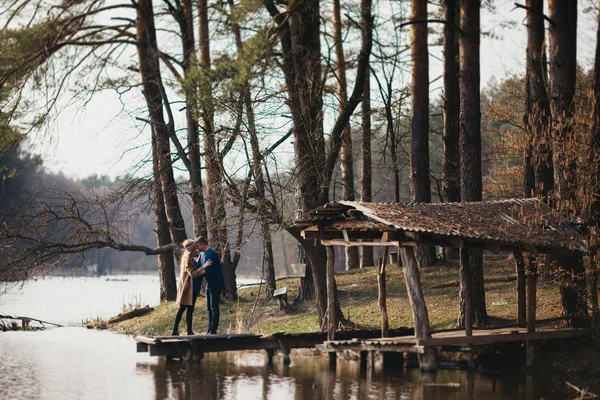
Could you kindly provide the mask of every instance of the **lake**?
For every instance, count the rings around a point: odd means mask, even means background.
[[[26,316],[66,325],[66,327],[34,331],[0,332],[0,399],[179,399],[238,399],[242,400],[265,399],[475,399],[561,399],[573,396],[573,392],[567,392],[562,382],[522,375],[476,374],[463,371],[440,371],[434,374],[422,374],[416,369],[385,371],[378,366],[373,374],[361,375],[356,360],[338,360],[338,370],[330,372],[327,358],[292,353],[292,365],[284,366],[276,355],[273,365],[268,365],[263,352],[207,354],[200,364],[190,364],[136,352],[132,337],[107,331],[88,330],[79,326],[82,320],[99,317],[108,318],[121,312],[123,304],[133,303],[155,305],[159,302],[158,276],[149,275],[128,275],[95,278],[75,277],[49,277],[32,281],[21,287],[16,287],[0,297],[0,314]]]

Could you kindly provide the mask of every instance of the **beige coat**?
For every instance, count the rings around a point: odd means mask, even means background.
[[[192,305],[193,297],[193,279],[200,276],[202,271],[199,269],[195,269],[195,265],[191,256],[189,259],[188,265],[184,266],[180,266],[180,275],[176,303],[180,305]]]

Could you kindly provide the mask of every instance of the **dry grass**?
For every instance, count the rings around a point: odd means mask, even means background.
[[[220,332],[243,333],[249,325],[250,332],[266,334],[282,331],[289,332],[319,331],[318,317],[315,304],[311,302],[303,304],[292,314],[283,313],[275,301],[264,301],[264,286],[259,295],[257,286],[239,290],[239,301],[222,303]],[[375,267],[336,273],[336,279],[342,311],[354,326],[362,328],[380,328],[380,315],[377,300],[377,279]],[[432,328],[440,329],[453,327],[458,316],[458,287],[431,289],[436,284],[458,279],[458,265],[453,264],[444,265],[421,269],[420,273]],[[390,264],[386,269],[387,301],[390,327],[412,326],[412,315],[401,268]],[[177,306],[173,303],[167,303],[156,307],[155,311],[145,316],[117,324],[113,328],[125,333],[162,335],[170,333]],[[489,316],[515,321],[517,314],[516,281],[486,284],[486,303]],[[561,310],[560,297],[558,287],[544,278],[538,280],[537,315],[538,319],[560,316]],[[485,276],[507,275],[515,273],[514,261],[510,255],[486,255],[484,260]],[[203,299],[198,299],[194,316],[194,332],[205,332],[207,319]],[[288,287],[288,298],[290,302],[298,292],[299,279],[285,279],[278,281],[278,287]],[[248,319],[257,296],[260,296],[252,321]],[[180,331],[185,327],[183,320]]]

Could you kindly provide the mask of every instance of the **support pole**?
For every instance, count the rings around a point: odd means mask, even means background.
[[[283,359],[283,361],[282,359],[284,365],[289,365],[291,362],[290,353],[290,349],[284,342],[280,340],[279,342],[280,348],[280,352],[282,353]]]
[[[519,327],[525,327],[527,324],[527,309],[526,298],[527,300],[526,291],[526,278],[525,263],[524,258],[522,252],[515,251],[513,254],[515,260],[517,277],[517,284],[518,306],[517,323]]]
[[[359,372],[361,376],[365,376],[368,366],[368,351],[360,351],[359,354]]]
[[[328,354],[329,363],[329,367],[332,371],[336,369],[337,365],[337,352],[334,351],[330,351]]]
[[[368,379],[371,379],[375,370],[375,357],[376,359],[375,351],[370,351],[368,352],[367,361],[367,375]]]
[[[266,349],[267,358],[267,362],[269,366],[270,365],[273,364],[274,350],[272,349]]]
[[[431,330],[429,322],[428,313],[423,293],[416,260],[415,251],[414,247],[401,247],[400,252],[402,259],[405,280],[413,315],[413,319],[415,327],[415,333],[417,340],[431,337]],[[430,347],[426,347],[423,354],[419,354],[419,362],[421,370],[426,371],[432,371],[437,369],[435,349]]]
[[[472,273],[469,260],[470,258],[470,253],[468,249],[460,248],[460,268],[461,290],[464,294],[464,325],[466,336],[472,336]]]
[[[402,369],[404,364],[404,354],[400,352],[391,352],[385,351],[382,352],[383,368],[384,370],[393,369]]]
[[[464,322],[465,334],[467,337],[471,337],[473,328],[472,319],[472,275],[471,265],[469,261],[470,257],[470,251],[464,248],[460,248],[459,254],[460,264],[461,291],[464,293]],[[473,349],[471,343],[467,341],[465,352],[467,360],[468,370],[474,370],[474,362]]]
[[[535,332],[536,310],[537,273],[537,269],[534,264],[534,260],[532,259],[528,262],[527,281],[527,332],[531,333]]]
[[[327,292],[327,305],[328,303],[327,312],[327,336],[329,341],[334,340],[338,322],[337,320],[335,302],[335,280],[334,274],[335,258],[335,254],[333,246],[326,246],[327,256],[327,266],[326,270]]]
[[[536,311],[537,301],[536,297],[537,285],[537,269],[534,263],[536,261],[531,257],[528,263],[527,280],[527,333],[533,333],[536,329]],[[532,341],[527,340],[525,344],[526,350],[526,365],[528,368],[533,365],[535,353],[535,347]]]
[[[385,247],[382,261],[378,269],[378,300],[380,311],[381,317],[381,321],[382,337],[387,337],[389,334],[389,326],[387,309],[386,298],[386,272],[385,272],[388,255],[389,247]]]

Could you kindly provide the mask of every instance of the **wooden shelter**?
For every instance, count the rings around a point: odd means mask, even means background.
[[[517,262],[518,320],[521,325],[527,323],[527,333],[535,332],[536,288],[536,272],[530,264],[527,275],[521,253],[558,253],[575,254],[585,252],[581,237],[576,230],[559,218],[550,207],[536,199],[509,199],[505,200],[457,203],[426,203],[410,204],[388,203],[365,203],[344,201],[329,203],[302,215],[288,230],[304,245],[317,241],[327,247],[327,295],[329,310],[334,310],[335,289],[332,246],[384,246],[384,256],[378,269],[379,303],[382,316],[382,333],[388,329],[385,293],[385,264],[389,247],[398,246],[403,266],[408,295],[412,308],[416,340],[431,339],[431,331],[426,304],[421,285],[415,253],[416,243],[423,243],[462,248],[474,247],[489,250],[495,253],[502,251],[513,251]],[[419,355],[421,368],[427,370],[436,369],[436,356],[433,348],[425,348]],[[329,341],[334,339],[337,323],[334,312],[328,312],[327,324]],[[472,337],[472,326],[470,312],[466,312],[465,325],[466,337]],[[466,296],[466,309],[470,310],[470,296]],[[466,291],[470,292],[469,283],[464,282]]]

